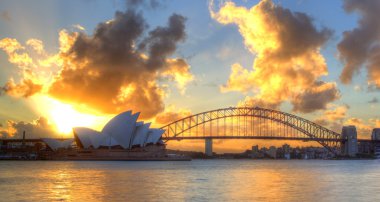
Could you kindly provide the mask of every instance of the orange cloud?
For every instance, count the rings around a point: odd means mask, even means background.
[[[186,109],[177,109],[172,105],[168,107],[167,107],[164,112],[159,113],[155,118],[155,123],[161,125],[165,125],[183,118],[187,117],[191,115],[191,111]]]
[[[8,38],[0,39],[0,49],[3,49],[7,53],[9,62],[13,64],[19,68],[19,75],[16,76],[20,78],[18,82],[17,82],[11,77],[5,85],[1,88],[4,92],[13,96],[17,96],[28,97],[36,93],[38,93],[44,90],[44,87],[48,87],[49,84],[52,80],[54,73],[58,71],[58,67],[60,63],[58,55],[51,55],[47,54],[44,48],[43,42],[39,40],[35,39],[31,39],[27,40],[25,47],[15,39]]]
[[[169,18],[166,26],[160,26],[152,29],[144,39],[147,25],[141,14],[131,9],[124,12],[116,12],[114,19],[99,24],[91,36],[83,32],[69,32],[63,29],[59,34],[59,52],[51,55],[46,52],[42,41],[35,39],[27,40],[25,48],[15,39],[5,38],[0,41],[0,47],[9,55],[9,61],[20,68],[21,77],[18,83],[11,79],[1,90],[9,95],[27,97],[37,93],[46,94],[63,102],[78,106],[84,106],[106,114],[115,114],[128,109],[141,112],[141,118],[146,119],[153,117],[164,110],[165,83],[160,81],[167,79],[176,83],[179,90],[184,94],[186,85],[194,78],[190,71],[190,67],[184,59],[169,57],[176,51],[177,45],[185,39],[185,18],[180,15],[174,14]]]
[[[0,40],[0,48],[2,49],[8,54],[10,63],[15,64],[19,67],[23,68],[33,66],[33,62],[29,55],[23,51],[26,49],[15,39],[7,38],[3,38],[5,39]]]
[[[326,127],[330,129],[339,133],[340,133],[343,126],[344,121],[347,117],[347,112],[350,106],[346,105],[340,106],[330,105],[328,109],[324,111],[322,115],[315,119],[314,122],[318,124]]]
[[[20,83],[16,84],[13,79],[11,79],[4,85],[6,86],[2,87],[2,91],[3,91],[9,95],[17,97],[28,97],[36,93],[41,91],[42,87],[42,85],[37,84],[33,82],[34,81],[28,79],[26,80],[22,80]]]
[[[250,52],[256,56],[254,61],[252,70],[246,69],[237,63],[232,65],[230,77],[226,85],[221,87],[221,92],[238,91],[245,93],[253,92],[256,96],[245,99],[249,103],[254,103],[266,106],[277,107],[285,101],[291,101],[295,111],[306,112],[310,112],[321,109],[325,109],[327,104],[336,100],[340,97],[337,89],[335,83],[325,83],[318,80],[321,76],[327,75],[328,72],[324,57],[320,53],[320,49],[325,43],[331,35],[331,31],[325,28],[318,30],[314,26],[310,17],[302,13],[294,13],[289,10],[276,5],[270,0],[264,0],[249,9],[237,6],[232,2],[225,2],[218,12],[210,11],[212,17],[219,22],[223,24],[236,24],[240,33],[244,39],[244,43]],[[314,99],[306,99],[311,95]]]
[[[342,105],[344,106],[337,106],[336,108],[324,111],[323,118],[332,121],[341,121],[346,118],[347,114],[347,111],[349,107],[346,105]]]
[[[369,121],[374,127],[379,128],[380,128],[380,120],[378,119],[370,119]]]
[[[7,123],[7,127],[0,127],[0,133],[3,137],[4,138],[8,137],[18,138],[22,138],[23,133],[25,130],[26,134],[26,138],[31,138],[52,137],[60,137],[56,130],[55,126],[54,126],[49,123],[48,122],[46,118],[42,117],[39,118],[29,123],[21,121],[22,122],[8,121]]]
[[[359,118],[350,118],[346,121],[345,121],[344,125],[352,125],[356,126],[357,131],[358,135],[358,136],[362,137],[366,137],[370,136],[374,125],[365,123],[365,121]]]
[[[185,94],[186,86],[189,82],[193,81],[194,79],[193,75],[190,72],[190,67],[186,62],[185,60],[181,59],[169,59],[168,61],[167,59],[168,68],[166,68],[162,74],[162,76],[170,78],[172,80],[176,81],[178,89],[180,90],[181,94]]]

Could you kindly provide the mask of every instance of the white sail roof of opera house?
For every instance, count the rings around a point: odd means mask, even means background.
[[[149,129],[148,137],[146,141],[146,144],[153,143],[151,144],[156,144],[160,139],[162,135],[165,131],[166,130],[160,129]]]
[[[133,139],[132,144],[132,146],[139,146],[143,147],[146,142],[148,136],[150,124],[152,123],[147,123],[140,126],[137,126],[136,129]]]
[[[78,139],[80,139],[80,143],[83,148],[88,148],[91,146],[95,147],[93,148],[98,148],[105,137],[106,136],[102,136],[101,133],[92,129],[83,127],[79,127],[75,128],[75,133]]]
[[[109,121],[103,128],[101,132],[88,128],[83,127],[79,127],[73,128],[74,136],[77,143],[79,147],[86,148],[94,148],[116,146],[118,145],[125,149],[131,148],[133,146],[138,146],[143,147],[147,144],[161,144],[163,141],[159,141],[161,137],[165,130],[159,129],[150,129],[150,123],[138,122],[137,121],[140,113],[133,114],[132,111],[126,111],[116,116]]]

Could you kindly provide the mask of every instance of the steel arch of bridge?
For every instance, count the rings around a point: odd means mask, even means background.
[[[231,108],[226,108],[208,111],[189,116],[171,123],[162,127],[165,131],[162,137],[163,141],[190,139],[205,139],[209,138],[218,139],[267,139],[290,140],[316,141],[334,154],[339,154],[340,148],[340,144],[345,141],[340,134],[319,125],[306,119],[285,112],[257,107],[229,107]],[[265,134],[261,131],[263,127],[263,123],[267,125],[275,123],[282,125],[283,129],[276,129],[282,131],[283,131],[282,135],[274,134],[272,129],[272,134]],[[232,134],[226,134],[226,119],[232,119]],[[237,134],[233,135],[234,129],[233,122],[235,117],[237,119],[238,129]],[[219,134],[218,129],[220,125],[218,120],[222,120],[222,124],[224,128],[224,134]],[[210,129],[209,134],[205,134],[205,125],[210,124]],[[216,136],[211,124],[216,121]],[[255,131],[254,127],[260,122],[260,127],[259,131]],[[250,131],[241,131],[240,127],[245,127],[247,130],[247,123]],[[198,130],[199,126],[203,126],[203,134],[200,134]],[[243,119],[244,126],[241,126],[240,119]],[[289,128],[291,128],[293,132],[289,134]],[[195,129],[196,129],[195,134],[191,132]]]

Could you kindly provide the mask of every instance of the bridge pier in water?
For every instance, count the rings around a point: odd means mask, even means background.
[[[212,144],[212,138],[206,138],[205,141],[205,153],[206,155],[211,157],[212,155],[213,157]]]

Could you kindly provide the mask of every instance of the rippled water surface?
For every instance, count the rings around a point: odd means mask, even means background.
[[[360,161],[311,161],[292,160],[288,161],[252,160],[194,160],[187,162],[110,162],[80,161],[76,162],[32,161],[0,161],[0,201],[380,201],[380,161],[376,160]]]

